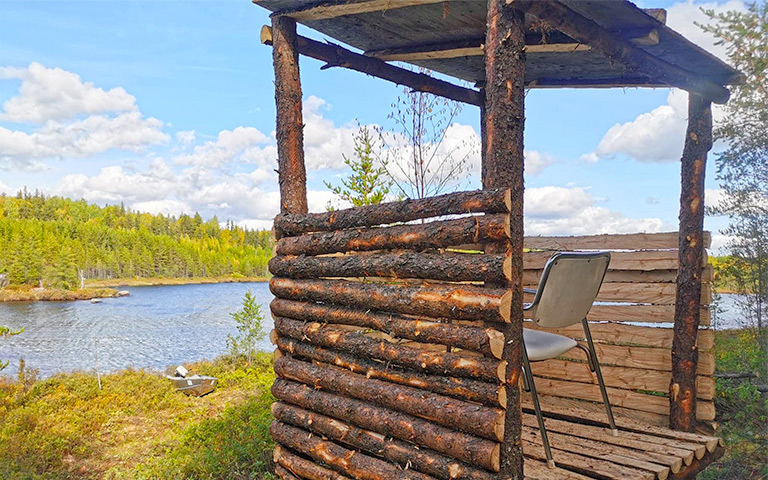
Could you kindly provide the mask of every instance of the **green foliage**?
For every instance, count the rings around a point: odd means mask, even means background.
[[[6,326],[0,325],[0,339],[12,336],[17,335],[23,332],[23,328],[19,330],[13,330]],[[0,359],[0,371],[4,370],[8,365],[8,361],[4,362]]]
[[[716,137],[727,144],[727,148],[717,155],[717,177],[723,192],[722,198],[717,205],[709,210],[711,214],[727,216],[731,222],[722,232],[732,239],[727,246],[732,259],[726,272],[730,283],[738,293],[747,294],[748,301],[741,306],[742,314],[755,320],[752,324],[760,330],[765,326],[764,319],[768,309],[768,170],[768,99],[768,3],[748,3],[746,12],[733,11],[717,14],[710,10],[704,10],[714,23],[702,26],[703,30],[713,33],[726,48],[732,64],[747,76],[745,84],[734,87],[730,102],[725,106],[725,116],[716,127]],[[768,346],[762,339],[764,350]]]
[[[66,289],[78,288],[80,273],[86,278],[96,280],[162,277],[173,278],[228,276],[268,276],[267,262],[271,258],[274,240],[270,232],[246,230],[229,221],[223,229],[216,218],[204,222],[198,213],[193,216],[183,215],[178,218],[129,211],[122,206],[101,207],[58,197],[46,197],[38,192],[31,194],[25,190],[14,197],[0,196],[0,273],[7,273],[12,286],[30,285]]]
[[[760,393],[755,383],[749,379],[734,379],[718,378],[715,402],[718,416],[717,420],[722,426],[722,434],[726,441],[726,455],[699,476],[704,480],[726,479],[730,480],[763,479],[768,477],[768,432],[765,427],[768,422],[768,398]],[[768,375],[768,356],[760,347],[756,331],[751,329],[716,331],[714,352],[716,357],[717,373],[755,373],[759,377],[754,381],[764,383]]]
[[[266,334],[263,328],[263,315],[259,304],[249,289],[244,296],[241,310],[230,314],[237,324],[238,335],[234,337],[228,334],[227,345],[231,355],[236,356],[245,356],[249,364],[257,351],[257,342],[265,337]]]
[[[272,446],[268,433],[271,403],[275,400],[268,391],[274,379],[269,355],[259,354],[251,365],[230,357],[188,365],[189,370],[203,374],[217,376],[220,380],[217,390],[202,398],[188,397],[175,391],[170,382],[161,376],[149,372],[128,370],[102,377],[102,391],[93,376],[82,373],[63,374],[25,386],[15,382],[0,382],[0,478],[7,479],[159,479],[267,479],[268,451]]]
[[[377,166],[377,156],[374,151],[374,140],[367,126],[361,126],[354,138],[354,155],[351,159],[343,155],[344,163],[352,170],[352,174],[346,179],[342,181],[342,186],[334,186],[325,180],[324,184],[336,195],[343,200],[349,202],[354,206],[360,206],[378,204],[382,202],[390,192],[393,182],[389,177],[384,165]],[[333,207],[329,205],[329,211]]]

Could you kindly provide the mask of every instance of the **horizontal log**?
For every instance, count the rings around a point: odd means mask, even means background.
[[[504,410],[482,406],[411,387],[374,379],[326,364],[315,364],[302,361],[286,356],[275,361],[274,368],[276,374],[281,377],[355,398],[373,404],[410,414],[441,425],[500,442],[504,434]]]
[[[280,335],[324,347],[337,349],[367,358],[373,358],[420,371],[452,376],[475,378],[496,382],[503,378],[504,364],[499,361],[481,357],[469,358],[449,352],[426,351],[370,338],[361,333],[348,331],[328,325],[317,323],[311,323],[279,317],[274,320],[276,329]]]
[[[501,358],[504,342],[503,334],[494,328],[479,328],[438,322],[428,317],[411,318],[392,314],[382,314],[360,309],[281,299],[274,299],[270,306],[273,315],[311,322],[351,325],[376,329],[392,336],[427,343],[439,344],[479,352],[495,358]]]
[[[607,423],[607,419],[605,415],[605,408],[602,402],[599,403],[571,398],[552,396],[539,394],[541,404],[543,409],[547,409],[555,406],[586,410],[592,413],[594,419]],[[617,406],[612,406],[612,410],[616,418],[633,420],[647,424],[660,427],[669,425],[669,414],[657,414],[630,409]],[[525,409],[533,408],[530,399],[525,393],[523,399],[523,404]]]
[[[281,480],[303,480],[298,477],[280,465],[275,465],[275,475]]]
[[[314,21],[331,19],[343,16],[357,15],[365,13],[384,11],[388,11],[400,8],[439,3],[443,0],[366,0],[368,1],[354,2],[332,3],[329,2],[304,6],[298,8],[281,10],[277,14],[290,17],[302,23]]]
[[[500,447],[498,443],[485,439],[469,435],[402,413],[338,395],[313,389],[305,385],[281,379],[277,379],[273,385],[272,392],[275,397],[285,402],[347,422],[365,429],[413,443],[433,450],[465,462],[493,471],[499,471]]]
[[[401,249],[419,250],[443,248],[450,246],[473,243],[488,243],[508,240],[509,219],[507,214],[490,214],[410,225],[399,225],[375,228],[360,228],[327,232],[319,232],[282,238],[277,242],[276,251],[277,255],[317,255],[344,252]]]
[[[274,227],[278,238],[311,232],[330,231],[407,222],[421,219],[451,215],[486,213],[508,213],[509,189],[491,189],[452,193],[421,199],[411,199],[321,213],[299,214],[280,214],[275,218]]]
[[[605,366],[601,368],[605,384],[610,387],[632,390],[641,390],[651,392],[667,393],[671,379],[671,373],[654,370],[648,370],[626,367]],[[587,364],[558,359],[553,359],[545,361],[532,363],[532,371],[536,375],[572,382],[588,383],[598,385],[595,373],[591,372]],[[697,376],[697,397],[706,400],[713,400],[715,392],[715,383],[713,378],[708,376]]]
[[[628,304],[620,305],[599,305],[593,305],[588,315],[588,320],[593,321],[639,322],[646,323],[674,323],[674,305],[632,305]],[[705,326],[710,325],[710,310],[706,307],[702,307],[700,311],[701,318],[700,325]]]
[[[403,469],[412,469],[435,477],[442,480],[494,480],[492,474],[454,459],[407,442],[389,438],[381,434],[339,421],[333,418],[284,403],[275,403],[272,407],[272,413],[275,418],[285,423],[323,436],[333,441],[343,443],[376,456],[381,457]]]
[[[669,328],[644,326],[628,325],[620,323],[596,323],[592,322],[589,327],[594,342],[654,347],[671,349],[672,345],[673,330]],[[582,325],[576,324],[568,327],[552,329],[539,327],[532,322],[524,322],[524,328],[547,331],[579,340],[586,340]],[[710,329],[699,329],[697,339],[697,344],[700,351],[711,351],[714,345],[714,332]]]
[[[663,371],[671,371],[671,351],[666,349],[596,343],[595,348],[601,365],[611,365]],[[697,375],[711,376],[714,372],[714,356],[712,351],[700,352]],[[576,349],[563,353],[562,358],[580,361],[584,360],[584,353]]]
[[[677,250],[679,243],[678,231],[658,233],[608,234],[577,236],[527,236],[524,240],[524,247],[529,249],[562,251],[583,250]],[[704,232],[705,249],[711,246],[711,232]]]
[[[275,441],[296,451],[328,465],[335,471],[359,480],[387,480],[395,478],[406,480],[433,480],[435,478],[412,470],[402,470],[387,462],[340,446],[333,442],[327,441],[304,430],[291,426],[279,421],[273,421],[270,427],[270,434]]]
[[[541,395],[557,396],[597,402],[602,402],[599,386],[576,382],[558,380],[547,378],[537,377],[535,381],[537,390]],[[669,399],[664,396],[657,396],[609,387],[607,389],[611,404],[630,409],[659,414],[669,414]],[[715,405],[709,401],[697,401],[697,419],[706,421],[715,419]]]
[[[495,407],[506,407],[506,394],[504,386],[464,378],[441,375],[429,375],[395,367],[389,364],[335,350],[329,350],[288,338],[279,338],[276,343],[282,351],[303,358],[335,365],[366,376],[370,378],[374,378],[426,390],[464,400],[476,402]]]
[[[643,271],[629,270],[613,270],[609,269],[604,279],[604,283],[675,283],[677,278],[677,269]],[[543,270],[524,270],[523,275],[523,283],[526,285],[537,285],[540,281]],[[701,274],[703,283],[711,283],[714,278],[714,270],[710,264],[703,268]]]
[[[292,278],[307,279],[326,277],[385,277],[425,279],[462,282],[471,281],[503,282],[505,278],[502,266],[504,255],[482,255],[446,252],[437,253],[399,252],[378,254],[325,257],[307,256],[275,256],[269,262],[269,270],[275,276]]]
[[[609,270],[651,271],[658,270],[677,270],[679,262],[677,250],[662,250],[659,251],[611,252],[611,260],[609,266]],[[534,270],[543,269],[548,260],[552,257],[554,253],[550,251],[533,251],[524,253],[523,257],[524,269],[529,270]],[[702,267],[707,265],[708,258],[705,254],[702,260]]]
[[[273,454],[273,460],[276,465],[276,474],[281,467],[290,472],[294,472],[302,478],[308,480],[353,480],[348,477],[342,475],[292,453],[287,449],[278,444],[275,448]]]
[[[642,303],[656,305],[674,305],[676,300],[676,284],[672,283],[603,283],[596,298],[596,302],[637,303]],[[712,293],[711,284],[701,284],[701,297],[700,301],[702,306],[707,306],[711,303]],[[526,300],[533,301],[533,293]],[[530,285],[526,288],[532,288],[534,285]]]
[[[297,280],[273,277],[270,281],[270,290],[276,297],[294,300],[313,301],[398,313],[460,319],[501,321],[499,302],[504,290],[460,285],[424,285],[418,286],[390,285],[333,280]]]

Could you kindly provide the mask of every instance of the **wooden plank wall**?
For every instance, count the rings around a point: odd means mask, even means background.
[[[364,471],[366,478],[457,478],[490,479],[499,466],[499,444],[504,432],[505,389],[501,383],[503,336],[495,326],[510,320],[504,313],[504,289],[485,287],[484,282],[502,283],[508,273],[506,255],[482,253],[483,245],[508,241],[508,194],[504,189],[451,194],[420,201],[408,201],[321,214],[281,215],[276,218],[277,255],[270,263],[275,329],[271,338],[277,346],[275,397],[273,437],[280,446],[275,455],[281,465],[292,470],[319,468],[314,474],[324,478],[322,468],[305,460],[309,458],[356,479]],[[589,319],[615,413],[660,425],[667,425],[669,380],[677,262],[676,233],[571,237],[535,237],[526,239],[525,284],[535,288],[545,263],[555,250],[612,250],[612,263]],[[562,358],[534,364],[537,385],[546,406],[576,406],[601,412],[599,389],[577,349]],[[712,331],[704,327],[699,334],[700,363],[698,415],[701,420],[714,420]],[[709,326],[709,282],[702,297],[702,325]],[[581,340],[579,325],[555,331]],[[705,282],[711,280],[711,267],[705,267]],[[362,452],[352,455],[349,446]]]

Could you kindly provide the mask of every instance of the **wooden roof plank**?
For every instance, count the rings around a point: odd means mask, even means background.
[[[300,22],[323,20],[335,18],[348,15],[356,15],[364,13],[377,12],[437,3],[441,3],[445,0],[370,0],[357,2],[346,0],[340,1],[327,1],[319,2],[295,9],[280,11],[278,14],[282,16],[288,16]]]

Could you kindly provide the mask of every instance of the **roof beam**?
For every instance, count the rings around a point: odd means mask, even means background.
[[[443,3],[446,0],[370,0],[351,3],[349,0],[338,0],[334,1],[326,1],[313,4],[298,9],[279,11],[274,14],[284,16],[288,16],[300,22],[304,22],[330,19],[348,15],[354,15],[373,12],[390,10],[408,7],[439,3]],[[253,0],[255,4],[260,0]]]
[[[413,90],[430,93],[453,100],[478,106],[482,105],[484,101],[480,92],[476,90],[459,86],[424,74],[411,71],[392,65],[380,60],[355,53],[335,44],[321,42],[296,35],[296,49],[298,53],[327,63],[321,68],[342,67],[354,70],[401,85],[407,86]],[[262,43],[266,45],[272,45],[272,29],[268,26],[262,26],[260,38]]]
[[[665,84],[698,93],[716,103],[726,103],[731,93],[724,86],[713,83],[675,65],[663,61],[613,34],[593,21],[578,14],[556,0],[506,0],[509,7],[534,15],[554,28],[582,43],[589,45],[612,61],[622,63],[635,73],[657,79]]]
[[[483,39],[476,38],[437,44],[409,46],[397,48],[366,51],[365,55],[385,61],[392,61],[413,62],[427,60],[447,59],[471,56],[484,56]],[[541,35],[526,35],[526,53],[571,53],[591,50],[590,46],[583,43],[578,43],[561,34],[559,40],[566,41],[543,42]],[[624,30],[615,34],[628,39],[633,45],[651,45],[659,43],[658,30],[649,27]]]

